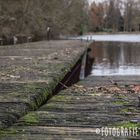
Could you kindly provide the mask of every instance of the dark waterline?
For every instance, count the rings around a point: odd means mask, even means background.
[[[90,55],[95,58],[95,61],[93,65],[92,74],[94,76],[107,76],[122,75],[126,76],[127,75],[140,75],[140,43],[128,43],[110,42],[94,42],[92,45],[92,50]]]

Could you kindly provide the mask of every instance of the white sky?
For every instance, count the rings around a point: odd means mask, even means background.
[[[90,4],[94,1],[97,2],[102,2],[104,0],[88,0]]]

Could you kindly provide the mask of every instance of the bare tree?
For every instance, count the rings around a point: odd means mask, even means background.
[[[78,34],[86,29],[87,24],[88,10],[88,4],[87,0],[11,0],[0,0],[0,25],[1,31],[0,36],[5,35],[5,36],[24,35],[33,35],[36,40],[41,39],[43,39],[46,35],[46,30],[48,26],[51,27],[52,31],[52,36],[57,36],[60,34]]]
[[[102,10],[103,18],[102,20],[96,20],[99,18],[97,18],[100,14],[100,10],[98,10],[98,8],[99,4],[96,4],[94,1],[93,4],[91,6],[91,10],[93,14],[91,14],[92,20],[93,22],[93,27],[95,28],[94,26],[98,26],[105,29],[108,29],[109,32],[109,29],[116,32],[117,31],[140,31],[140,1],[138,0],[109,0],[107,1],[102,2],[102,5],[104,10]],[[101,25],[102,21],[104,22],[103,26]]]

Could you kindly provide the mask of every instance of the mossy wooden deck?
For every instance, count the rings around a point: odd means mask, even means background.
[[[45,41],[26,44],[17,45],[9,46],[0,46],[0,129],[4,128],[12,124],[17,121],[20,117],[24,115],[29,111],[37,109],[52,93],[58,83],[60,82],[76,63],[87,49],[87,43],[82,42],[78,41],[74,41],[51,41],[47,42]]]
[[[133,91],[133,86],[131,85],[127,86],[120,84],[116,86],[111,84],[107,84],[108,86],[103,85],[95,86],[94,77],[89,77],[84,80],[80,82],[67,89],[62,91],[51,99],[44,105],[37,110],[38,111],[33,111],[29,113],[25,116],[20,119],[14,126],[2,132],[1,140],[8,140],[6,139],[15,140],[21,139],[26,140],[26,139],[33,140],[67,140],[71,139],[78,140],[121,140],[119,139],[127,140],[128,137],[116,137],[111,136],[111,137],[102,136],[102,134],[96,135],[96,128],[107,127],[140,127],[140,110],[138,106],[138,98],[137,100],[138,93]],[[129,137],[133,139],[139,139],[140,137]],[[133,120],[138,120],[135,123],[131,122]]]

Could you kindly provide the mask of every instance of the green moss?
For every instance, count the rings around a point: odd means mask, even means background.
[[[47,108],[51,109],[56,107],[56,104],[54,103],[49,103],[48,105],[47,103]]]
[[[11,128],[11,129],[4,130],[0,130],[0,136],[5,136],[11,134],[17,134],[19,132],[15,129]]]
[[[23,66],[20,66],[16,67],[15,71],[16,69],[16,72],[25,71],[27,70],[27,68]]]
[[[139,123],[135,123],[127,121],[125,122],[123,122],[118,125],[118,127],[131,128],[136,128],[140,127],[140,124]]]
[[[122,94],[118,94],[114,96],[118,99],[126,99],[126,96]]]
[[[117,101],[111,102],[115,105],[126,105],[130,102],[124,101],[123,101],[119,100],[121,101]]]
[[[28,114],[22,119],[26,122],[24,123],[31,124],[35,124],[39,122],[39,117],[37,113],[32,112]]]
[[[126,109],[122,109],[121,112],[126,113],[130,113],[128,112],[135,113],[138,111],[134,108],[124,108]]]
[[[35,91],[37,87],[35,84],[30,84],[26,85],[24,90],[27,92],[31,91]]]
[[[50,94],[51,96],[52,90],[53,89],[44,89],[43,93],[43,97],[45,101],[47,99]]]
[[[45,102],[43,101],[45,101],[49,98],[47,97],[52,95],[51,94],[52,90],[48,88],[41,88],[43,89],[38,89],[38,91],[38,93],[35,94],[37,95],[34,95],[34,99],[33,99],[29,101],[31,106],[32,106],[32,109],[35,110],[39,107],[41,106],[39,105],[43,105],[41,104]],[[37,91],[33,91],[36,93]]]
[[[71,97],[70,96],[62,95],[57,95],[59,96],[55,96],[53,99],[53,100],[60,101],[67,101],[71,100]]]

